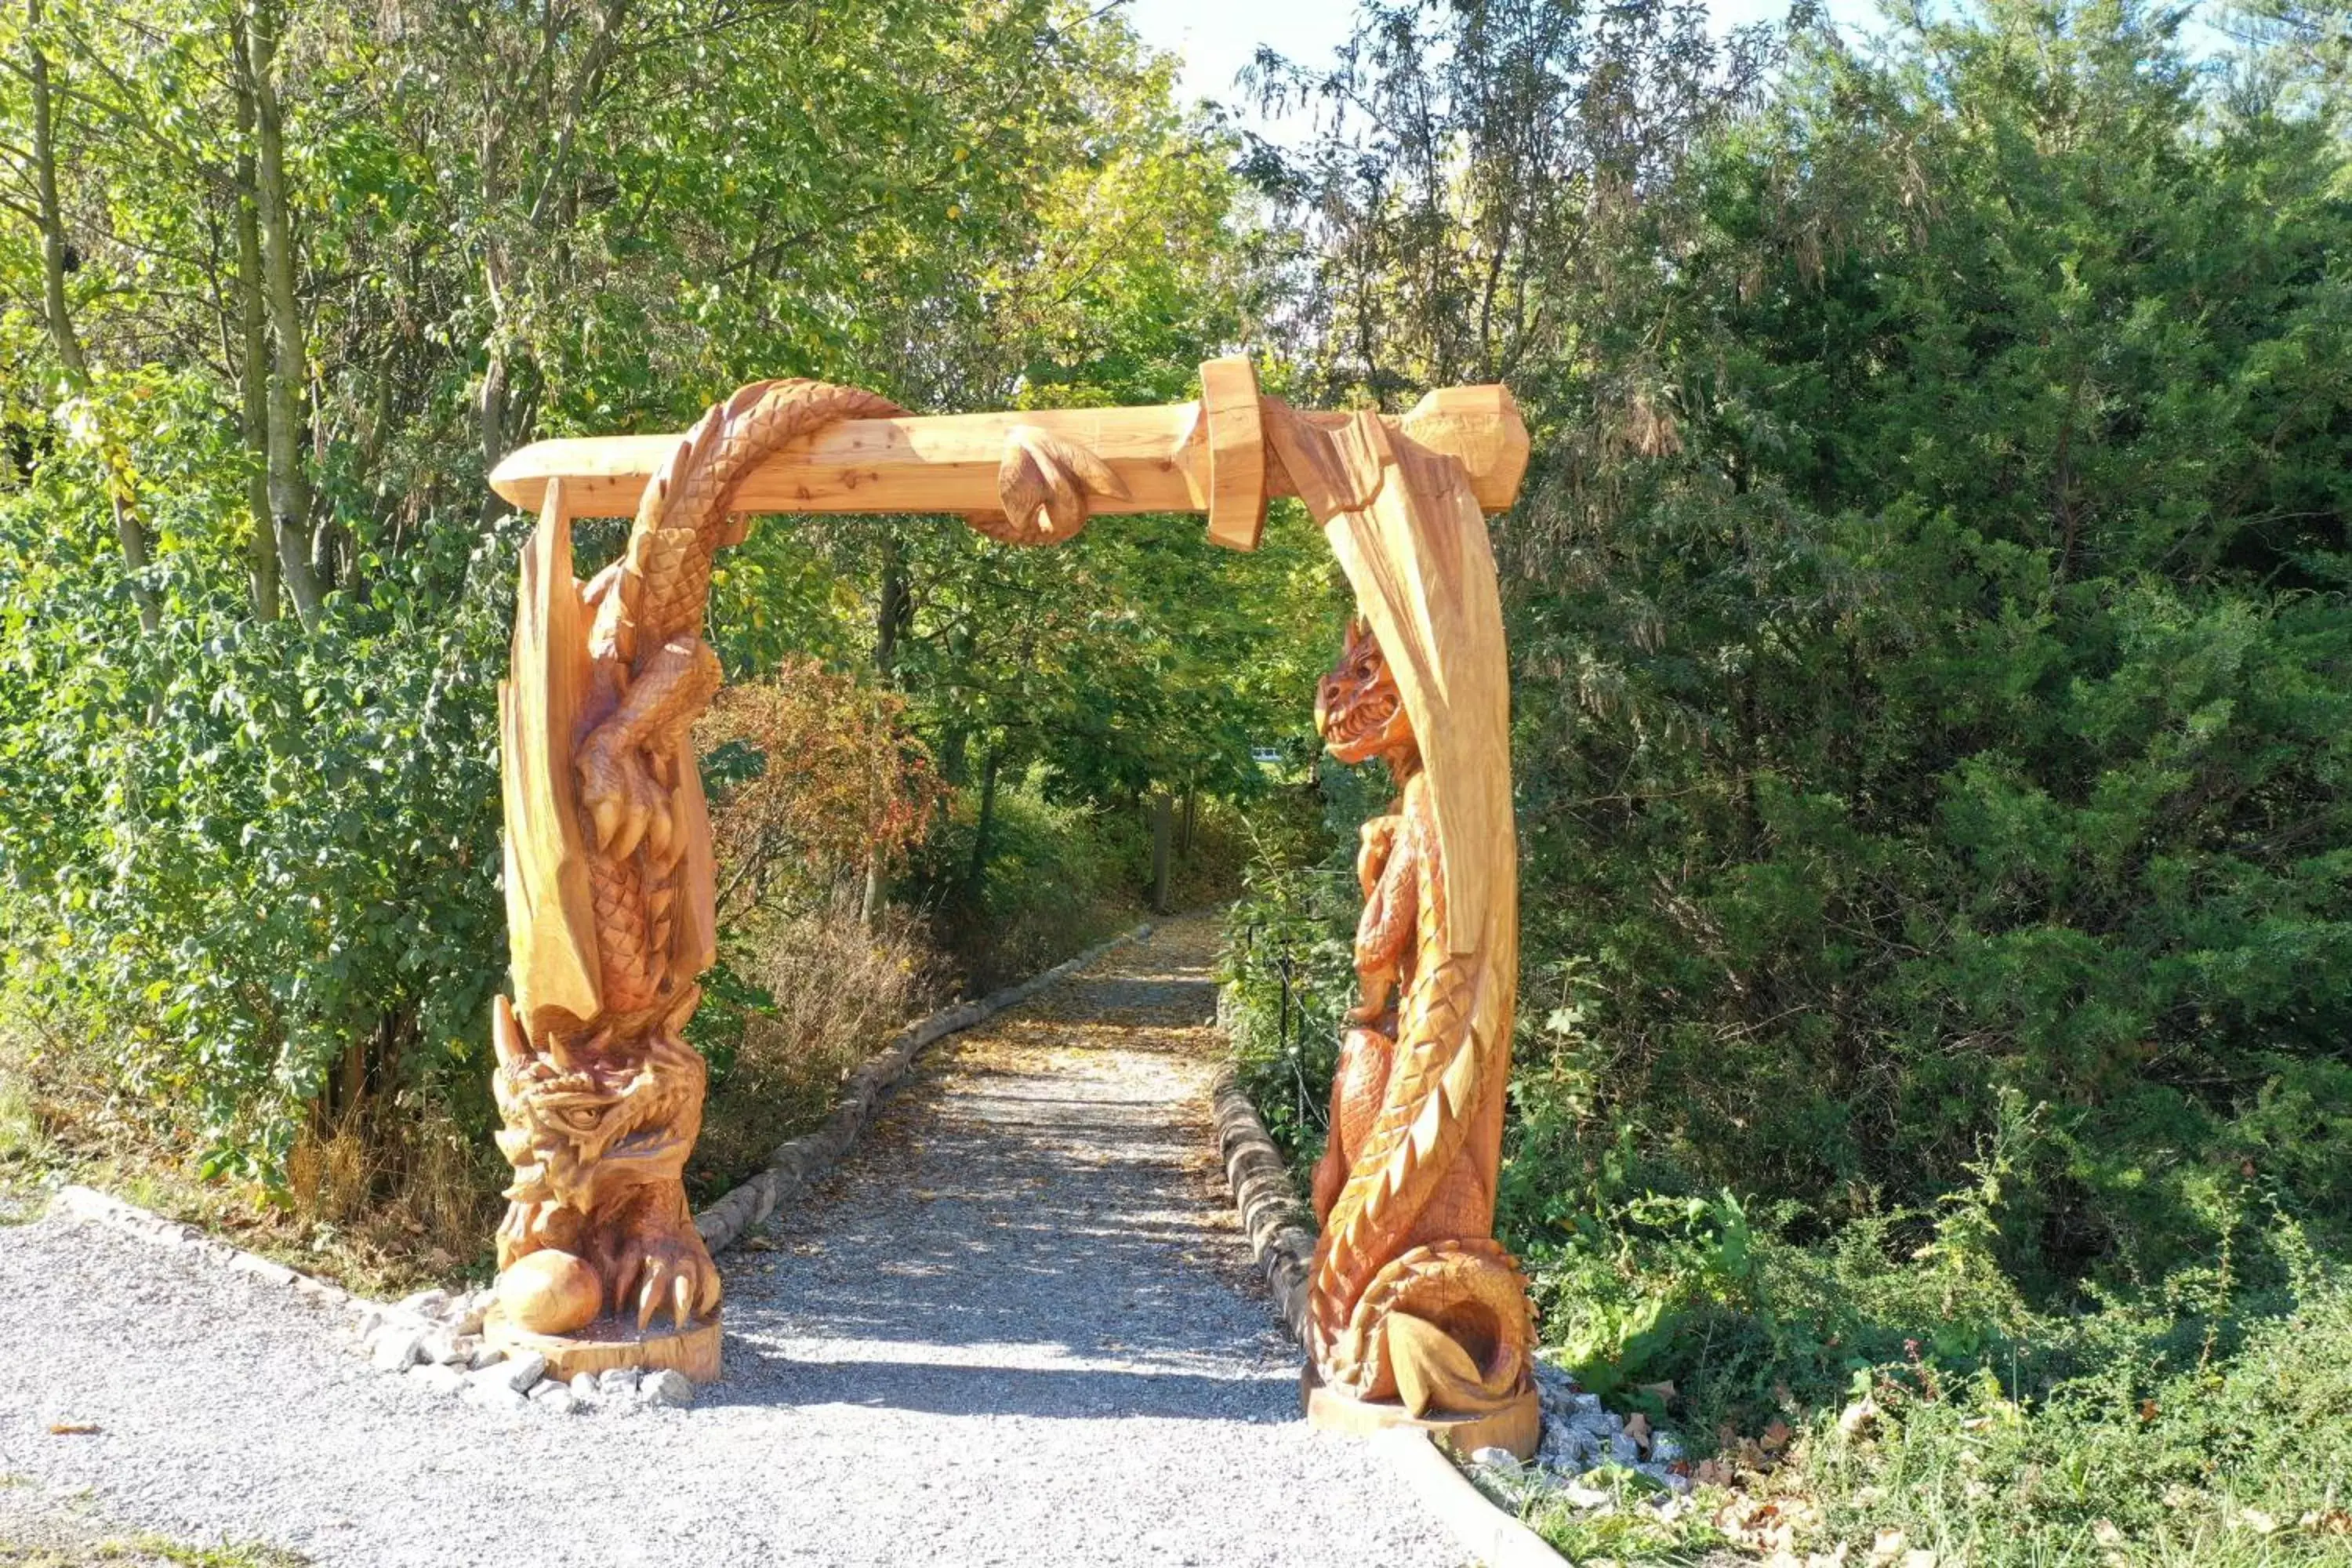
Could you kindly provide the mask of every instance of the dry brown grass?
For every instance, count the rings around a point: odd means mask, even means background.
[[[227,1237],[237,1244],[372,1296],[395,1296],[427,1285],[488,1279],[507,1171],[490,1141],[487,1092],[400,1090],[304,1126],[285,1158],[282,1185],[199,1173],[203,1131],[165,1095],[143,1094],[121,1081],[100,1044],[69,1028],[13,1026],[0,1020],[0,1220],[32,1218],[58,1181],[80,1181]],[[850,899],[797,917],[756,914],[730,938],[729,960],[738,974],[773,996],[772,1005],[747,1015],[730,1062],[715,1078],[690,1182],[698,1201],[712,1197],[761,1168],[773,1145],[822,1121],[844,1077],[900,1026],[943,999],[944,983],[920,927],[900,916],[867,934]]]
[[[797,916],[754,916],[728,943],[727,962],[739,976],[769,993],[773,1005],[745,1015],[731,1062],[715,1075],[688,1185],[698,1203],[715,1197],[761,1169],[773,1146],[822,1122],[844,1078],[901,1027],[944,999],[936,957],[919,925],[893,910],[876,932],[865,931],[853,900],[845,899]]]
[[[289,1153],[280,1188],[236,1177],[205,1177],[198,1167],[205,1142],[194,1120],[164,1096],[143,1094],[119,1080],[116,1068],[98,1045],[69,1029],[0,1022],[0,1217],[32,1218],[58,1182],[79,1181],[227,1237],[238,1245],[369,1295],[390,1295],[487,1273],[505,1172],[485,1133],[471,1134],[447,1105],[415,1090],[365,1103],[339,1120],[303,1128]]]

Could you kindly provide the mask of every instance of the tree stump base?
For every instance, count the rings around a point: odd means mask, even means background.
[[[1397,1427],[1422,1430],[1463,1458],[1487,1446],[1506,1448],[1523,1461],[1533,1458],[1541,1438],[1541,1409],[1537,1393],[1531,1386],[1496,1412],[1469,1415],[1412,1415],[1397,1400],[1362,1401],[1326,1386],[1311,1363],[1302,1370],[1300,1380],[1302,1405],[1310,1426],[1360,1436]]]
[[[515,1356],[532,1351],[547,1358],[549,1377],[565,1381],[582,1373],[599,1373],[608,1369],[633,1368],[646,1372],[674,1368],[699,1385],[716,1382],[720,1375],[722,1331],[719,1311],[680,1329],[658,1323],[640,1331],[632,1320],[606,1313],[575,1333],[561,1335],[532,1332],[508,1322],[502,1306],[493,1306],[484,1321],[484,1343]]]

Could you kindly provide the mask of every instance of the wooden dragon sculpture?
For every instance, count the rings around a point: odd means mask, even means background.
[[[1412,720],[1371,630],[1360,620],[1351,624],[1341,660],[1318,688],[1316,723],[1332,755],[1343,763],[1384,763],[1401,793],[1390,811],[1364,824],[1357,868],[1365,900],[1353,951],[1361,1000],[1349,1014],[1332,1098],[1329,1141],[1313,1176],[1313,1204],[1321,1225],[1307,1309],[1314,1347],[1326,1382],[1363,1401],[1399,1398],[1413,1415],[1490,1413],[1526,1396],[1532,1324],[1517,1265],[1490,1236],[1500,1134],[1498,1086],[1507,1066],[1507,1039],[1480,1037],[1469,1005],[1482,956],[1450,952],[1444,853]]]
[[[495,1095],[505,1124],[497,1140],[515,1172],[498,1239],[501,1331],[570,1335],[606,1312],[631,1318],[641,1335],[665,1312],[680,1333],[716,1312],[722,1285],[688,1205],[681,1176],[699,1129],[707,1069],[681,1034],[700,998],[695,978],[714,957],[707,818],[688,731],[721,684],[719,659],[701,636],[715,552],[741,536],[729,502],[745,476],[785,445],[842,420],[887,417],[904,412],[874,394],[806,380],[749,384],[707,415],[674,446],[645,488],[624,554],[583,586],[572,582],[560,493],[554,494],[525,563],[513,679],[500,692],[509,829],[507,879],[516,999],[494,1004]],[[1055,543],[1080,530],[1092,495],[1125,493],[1107,466],[1045,430],[1013,426],[997,475],[1001,511],[972,515],[973,525],[1005,543]],[[715,1376],[715,1339],[683,1364]]]
[[[1196,403],[910,417],[873,394],[803,380],[747,385],[683,434],[544,441],[510,455],[490,479],[506,499],[541,510],[521,563],[510,679],[499,691],[512,996],[494,1008],[500,1149],[513,1164],[491,1341],[543,1351],[560,1375],[612,1365],[674,1365],[700,1379],[718,1375],[720,1280],[688,1205],[681,1175],[699,1128],[706,1069],[682,1036],[715,949],[710,832],[688,731],[720,680],[702,628],[715,552],[741,538],[741,511],[959,511],[989,538],[1021,546],[1067,541],[1097,512],[1205,511],[1213,542],[1254,550],[1271,495],[1297,494],[1325,531],[1362,616],[1318,698],[1318,724],[1337,757],[1386,763],[1400,790],[1395,807],[1366,826],[1360,868],[1367,901],[1356,948],[1363,997],[1350,1018],[1315,1200],[1324,1222],[1308,1286],[1309,1415],[1341,1426],[1459,1417],[1451,1436],[1530,1450],[1537,1420],[1527,1373],[1530,1319],[1517,1268],[1490,1237],[1517,953],[1507,662],[1486,514],[1511,505],[1528,461],[1527,430],[1501,386],[1442,389],[1402,416],[1299,411],[1260,395],[1246,359],[1210,361]],[[572,574],[571,521],[635,512],[623,557],[585,584]]]

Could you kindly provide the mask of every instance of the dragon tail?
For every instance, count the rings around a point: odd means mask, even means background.
[[[1403,1046],[1393,1067],[1381,1110],[1323,1228],[1310,1282],[1309,1316],[1319,1357],[1327,1358],[1347,1333],[1357,1304],[1397,1248],[1379,1244],[1405,1235],[1466,1142],[1481,1089],[1483,1057],[1473,1024],[1482,991],[1492,981],[1483,956],[1447,954],[1417,975],[1401,1021]]]

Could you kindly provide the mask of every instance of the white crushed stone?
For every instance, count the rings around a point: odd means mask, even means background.
[[[682,1410],[646,1402],[630,1377],[596,1379],[585,1418],[569,1418],[476,1373],[458,1399],[431,1390],[453,1365],[386,1376],[352,1351],[352,1312],[318,1304],[268,1280],[61,1214],[0,1232],[0,1468],[37,1500],[89,1492],[88,1506],[118,1526],[201,1542],[268,1542],[322,1563],[592,1568],[606,1563],[779,1564],[1386,1564],[1453,1568],[1462,1552],[1370,1448],[1297,1420],[1297,1361],[1226,1210],[1205,1132],[1213,1038],[1187,1033],[1209,1008],[1207,921],[1180,921],[1040,999],[1047,1010],[1141,1029],[1066,1028],[1018,1011],[943,1049],[814,1198],[772,1226],[772,1247],[727,1256],[727,1377]],[[52,1436],[51,1424],[97,1425],[93,1435]]]
[[[1600,1397],[1583,1391],[1559,1369],[1538,1362],[1535,1376],[1542,1412],[1542,1432],[1537,1454],[1526,1464],[1502,1447],[1479,1448],[1468,1458],[1471,1477],[1490,1497],[1514,1510],[1538,1494],[1562,1500],[1581,1510],[1605,1512],[1621,1506],[1621,1494],[1612,1470],[1643,1477],[1648,1489],[1633,1493],[1633,1503],[1672,1519],[1689,1509],[1690,1478],[1674,1467],[1685,1456],[1680,1438],[1668,1431],[1652,1432],[1646,1448],[1626,1431],[1625,1419],[1605,1409]]]

